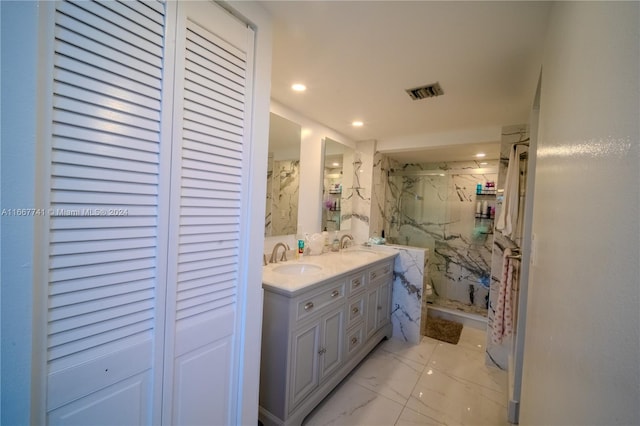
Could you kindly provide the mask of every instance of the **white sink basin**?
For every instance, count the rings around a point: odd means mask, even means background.
[[[317,273],[321,271],[322,267],[313,264],[297,263],[290,264],[285,264],[274,267],[272,271],[276,272],[289,275],[304,275]]]
[[[378,255],[375,251],[359,248],[349,248],[351,249],[346,249],[341,252],[343,255],[352,256],[358,256],[358,257],[367,259],[370,258],[374,258],[378,257]]]

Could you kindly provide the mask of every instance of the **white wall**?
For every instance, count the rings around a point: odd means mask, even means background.
[[[533,225],[534,237],[526,332],[521,419],[522,425],[617,424],[637,424],[640,418],[640,378],[639,191],[640,43],[640,2],[557,2],[552,10],[543,68]]]
[[[382,153],[408,151],[433,147],[439,147],[487,142],[500,142],[501,138],[502,126],[489,127],[466,129],[440,133],[429,133],[378,139],[376,149]]]

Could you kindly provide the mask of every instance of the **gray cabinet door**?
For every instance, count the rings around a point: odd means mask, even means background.
[[[391,284],[390,280],[385,280],[385,282],[380,285],[378,292],[378,300],[376,324],[376,329],[378,329],[385,325],[390,321],[391,299]]]
[[[310,393],[318,386],[319,380],[319,368],[318,364],[320,347],[321,325],[321,321],[317,321],[306,327],[302,328],[294,333],[292,341],[292,347],[291,386],[289,410],[290,412]]]
[[[324,316],[321,321],[322,325],[322,344],[320,350],[320,365],[321,369],[320,374],[320,381],[326,376],[331,374],[342,365],[343,357],[344,326],[345,324],[344,320],[345,316],[343,307],[340,309]]]
[[[369,339],[376,332],[378,320],[378,308],[377,310],[378,302],[378,295],[379,289],[374,286],[368,290],[366,299],[365,304],[365,339]]]

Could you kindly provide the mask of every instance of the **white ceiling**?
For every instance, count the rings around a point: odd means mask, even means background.
[[[490,2],[426,1],[262,1],[273,18],[272,98],[290,108],[356,141],[374,139],[380,141],[420,135],[464,132],[527,122],[540,70],[543,43],[550,2],[504,1]],[[413,162],[449,157],[449,161],[460,159],[456,149],[449,147],[444,151],[431,149],[425,152],[407,151],[396,154]],[[439,81],[444,93],[441,97],[413,101],[404,90]],[[306,83],[307,92],[296,93],[289,89],[294,82]],[[351,122],[357,119],[366,123],[361,129],[352,127]]]

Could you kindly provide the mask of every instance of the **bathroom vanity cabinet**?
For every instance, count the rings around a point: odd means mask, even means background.
[[[304,419],[313,409],[383,338],[391,336],[390,310],[393,267],[393,258],[385,258],[314,284],[290,294],[265,286],[260,387],[260,419],[264,425],[300,425]]]

